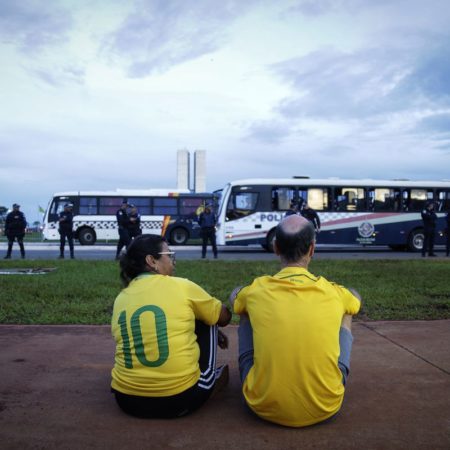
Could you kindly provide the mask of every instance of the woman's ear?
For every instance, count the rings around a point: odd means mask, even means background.
[[[158,272],[157,264],[157,260],[151,255],[147,255],[145,258],[146,265],[147,265],[150,270],[154,272]]]

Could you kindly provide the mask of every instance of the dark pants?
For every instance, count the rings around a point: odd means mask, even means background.
[[[428,255],[432,255],[434,252],[433,253],[434,248],[435,232],[435,228],[425,227],[424,230],[424,239],[422,251],[422,256],[426,256],[425,255],[428,250]]]
[[[119,229],[119,239],[116,252],[116,258],[119,257],[121,251],[124,247],[126,248],[129,244],[131,240],[128,230],[124,229]]]
[[[148,397],[128,395],[113,390],[117,402],[120,408],[126,413],[135,416],[145,418],[162,418],[166,419],[180,417],[190,413],[197,409],[207,401],[213,390],[215,382],[216,350],[217,352],[217,326],[209,326],[197,320],[195,330],[200,351],[199,365],[201,373],[198,382],[190,388],[176,395],[164,397]]]
[[[70,254],[73,259],[74,255],[74,248],[73,235],[73,231],[71,230],[61,230],[60,228],[59,232],[60,236],[60,256],[64,256],[65,242],[67,237],[67,239],[70,251]]]
[[[17,239],[18,245],[19,245],[22,258],[26,257],[25,256],[24,244],[23,243],[24,235],[9,235],[7,236],[8,242],[8,246],[7,253],[6,257],[11,257],[12,250],[14,241]]]
[[[202,245],[202,257],[204,258],[206,255],[208,240],[210,241],[212,248],[214,256],[215,257],[217,257],[217,250],[216,241],[215,228],[213,227],[205,227],[201,229]]]
[[[450,254],[450,228],[449,226],[446,230],[446,256],[449,256]]]

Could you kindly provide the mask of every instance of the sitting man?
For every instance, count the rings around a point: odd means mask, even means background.
[[[263,419],[287,426],[298,427],[307,426],[329,419],[338,412],[343,402],[345,386],[349,371],[352,342],[351,326],[352,316],[360,310],[360,294],[309,273],[308,266],[315,251],[315,233],[313,225],[306,219],[297,215],[291,215],[281,221],[276,230],[274,250],[280,260],[282,269],[275,276],[263,276],[255,279],[252,284],[242,289],[236,288],[229,297],[235,312],[240,315],[239,336],[239,366],[244,398],[250,409]]]

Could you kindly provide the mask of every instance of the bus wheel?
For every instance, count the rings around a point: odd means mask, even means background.
[[[267,237],[267,243],[265,248],[270,252],[273,253],[274,251],[273,243],[275,236],[275,229],[274,229],[270,231]]]
[[[87,228],[82,228],[78,233],[78,239],[81,245],[94,245],[96,241],[96,235],[94,230],[90,228],[86,227]]]
[[[189,238],[188,232],[183,228],[179,227],[174,229],[170,232],[170,236],[169,240],[172,245],[182,245],[186,244]]]
[[[419,229],[412,231],[409,237],[408,242],[408,250],[412,251],[413,252],[418,252],[422,250],[424,243],[424,233],[422,229]]]

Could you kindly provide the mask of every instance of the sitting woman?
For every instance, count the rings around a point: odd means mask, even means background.
[[[112,333],[116,342],[115,365],[112,371],[112,391],[120,408],[125,412],[135,416],[149,418],[171,418],[183,416],[199,408],[209,397],[218,381],[224,382],[228,381],[228,366],[216,367],[217,340],[223,349],[227,346],[227,338],[218,331],[217,325],[225,326],[231,321],[231,313],[223,304],[190,280],[172,276],[175,265],[175,252],[171,251],[163,237],[155,235],[140,235],[132,242],[120,260],[121,277],[125,287],[115,300],[112,319]]]

